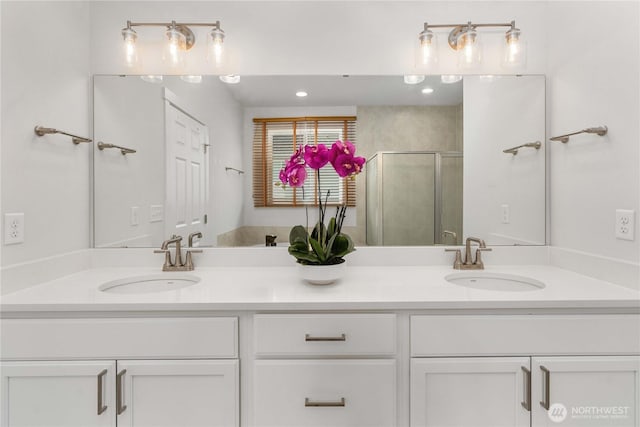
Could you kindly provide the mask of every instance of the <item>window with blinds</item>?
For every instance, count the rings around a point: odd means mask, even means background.
[[[329,163],[319,170],[320,180],[318,181],[316,171],[307,167],[307,177],[304,187],[294,188],[274,185],[279,181],[279,172],[298,147],[310,144],[324,144],[329,148],[337,140],[348,140],[356,145],[355,130],[356,117],[349,116],[345,117],[310,117],[288,118],[254,118],[253,155],[253,188],[254,206],[260,207],[317,205],[320,196],[324,202],[326,198],[329,205],[345,204],[350,207],[356,205],[355,180],[348,178],[340,178]]]

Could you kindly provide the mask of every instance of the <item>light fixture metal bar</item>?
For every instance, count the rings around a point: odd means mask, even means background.
[[[153,22],[149,23],[135,22],[131,22],[127,22],[128,27],[132,27],[136,26],[138,27],[143,26],[170,27],[174,25],[177,26],[194,26],[209,27],[213,27],[220,28],[220,21],[216,21],[215,23],[186,23],[171,21],[173,22]]]
[[[454,24],[432,24],[424,23],[425,30],[429,28],[449,28],[466,27],[470,25],[472,28],[487,27],[512,27],[514,24],[514,22],[506,23],[496,23],[478,24],[472,23],[466,22],[468,23]]]

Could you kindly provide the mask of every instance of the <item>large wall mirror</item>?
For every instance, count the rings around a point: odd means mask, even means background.
[[[545,76],[466,76],[461,80],[429,76],[419,83],[406,84],[402,76],[242,76],[238,83],[225,83],[216,76],[122,76],[100,75],[94,77],[94,247],[156,247],[173,234],[187,235],[201,231],[200,246],[265,246],[266,236],[274,235],[279,244],[286,244],[291,226],[305,223],[304,207],[254,207],[253,151],[255,118],[354,117],[357,154],[367,159],[367,164],[356,180],[356,206],[348,210],[345,226],[357,245],[398,246],[461,244],[466,236],[478,236],[491,245],[545,245]],[[304,97],[295,96],[300,90],[308,94]]]

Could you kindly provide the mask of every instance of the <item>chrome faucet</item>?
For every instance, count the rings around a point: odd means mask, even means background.
[[[486,251],[491,251],[492,249],[486,247],[486,243],[481,239],[473,237],[466,238],[464,262],[462,259],[461,249],[445,249],[445,251],[455,251],[455,258],[453,268],[456,269],[464,270],[471,269],[469,270],[484,269],[484,265],[481,256],[481,252]],[[471,243],[474,242],[478,244],[478,248],[476,251],[475,260],[472,260],[471,251]]]
[[[159,250],[154,250],[154,253],[165,253],[165,260],[162,269],[164,271],[192,271],[194,267],[191,254],[193,252],[199,253],[203,250],[195,250],[191,249],[194,237],[201,237],[203,234],[199,233],[192,233],[189,237],[189,249],[186,255],[186,260],[183,264],[182,257],[182,250],[181,246],[182,236],[174,235],[169,239],[164,241]],[[175,260],[171,261],[171,253],[168,246],[175,244]]]

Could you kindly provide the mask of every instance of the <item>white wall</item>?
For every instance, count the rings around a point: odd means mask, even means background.
[[[640,15],[638,2],[550,2],[548,9],[548,103],[547,116],[548,136],[554,136],[594,126],[607,125],[610,131],[607,136],[583,135],[572,137],[568,143],[549,143],[550,155],[550,190],[551,242],[553,246],[628,261],[638,262],[640,257],[640,232],[638,225],[640,190],[640,142],[639,29]],[[636,241],[616,240],[614,233],[615,209],[634,209],[636,213]]]
[[[545,244],[545,150],[545,76],[503,76],[485,80],[476,76],[464,78],[464,106],[463,111],[464,133],[464,209],[463,230],[465,236],[478,236],[491,245],[502,244]],[[540,149],[521,148],[516,155],[503,153],[504,149],[536,141],[542,142]],[[508,206],[508,223],[503,222],[503,205]]]
[[[74,145],[69,138],[61,135],[36,136],[32,130],[37,125],[57,128],[84,136],[91,136],[91,84],[89,46],[89,5],[84,2],[23,2],[3,1],[1,5],[2,35],[1,111],[2,131],[2,212],[23,212],[25,216],[25,243],[2,247],[2,266],[83,249],[89,248],[90,208],[90,146],[86,144]]]
[[[151,221],[150,205],[165,205],[165,132],[164,91],[161,85],[148,83],[135,76],[95,76],[94,81],[94,136],[96,140],[135,149],[136,153],[124,155],[117,149],[94,150],[94,201],[95,213],[94,246],[99,247],[114,247],[159,246],[164,239],[164,222]],[[134,206],[138,211],[138,224],[131,224],[131,210]]]

